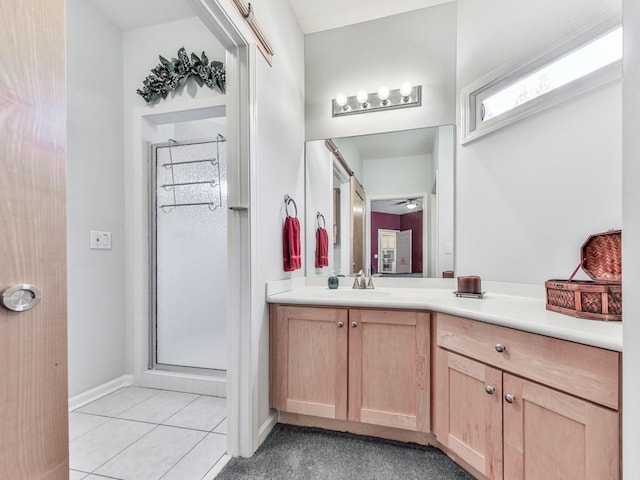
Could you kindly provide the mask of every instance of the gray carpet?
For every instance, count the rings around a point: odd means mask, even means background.
[[[278,424],[253,457],[232,459],[215,480],[473,480],[472,476],[465,472],[438,449],[336,432]]]

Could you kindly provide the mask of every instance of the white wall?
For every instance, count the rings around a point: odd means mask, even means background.
[[[458,146],[456,172],[456,206],[457,274],[477,274],[489,280],[540,284],[550,278],[567,277],[578,263],[580,247],[589,234],[621,227],[621,104],[621,84],[616,83],[491,134],[463,147]],[[599,0],[546,0],[535,2],[504,0],[458,0],[457,85],[460,89],[563,26],[596,4]]]
[[[409,129],[454,123],[455,79],[456,4],[450,3],[305,36],[306,112],[306,138],[310,140]],[[331,118],[331,101],[339,91],[351,96],[362,88],[373,94],[382,84],[396,90],[405,81],[423,86],[422,107],[411,108]]]
[[[225,51],[216,39],[198,18],[194,18],[122,32],[123,62],[122,83],[124,87],[123,97],[124,165],[126,223],[127,233],[126,268],[126,289],[128,293],[126,308],[126,364],[128,373],[136,373],[135,349],[142,347],[135,342],[146,342],[143,328],[148,320],[148,252],[147,203],[147,168],[143,145],[134,145],[134,131],[139,130],[141,125],[134,125],[134,117],[138,123],[141,117],[169,106],[175,110],[192,108],[196,104],[200,107],[210,99],[220,98],[220,93],[206,87],[199,87],[191,80],[182,90],[174,92],[154,105],[148,105],[136,92],[143,80],[158,63],[158,54],[168,58],[174,57],[180,47],[185,47],[188,54],[194,52],[199,55],[205,51],[209,59],[224,61]],[[154,125],[146,125],[146,138],[156,140],[159,132],[153,130]]]
[[[333,140],[347,164],[353,172],[353,175],[357,178],[359,182],[362,182],[363,176],[363,159],[357,147],[351,142],[349,138],[334,138]]]
[[[333,156],[326,147],[323,141],[318,140],[306,143],[306,189],[305,193],[306,215],[307,220],[304,236],[306,240],[306,275],[312,275],[316,274],[329,275],[335,269],[333,261],[334,252],[333,248],[329,248],[329,267],[315,268],[316,230],[318,225],[316,219],[317,211],[324,216],[326,223],[326,228],[330,241],[330,247],[332,246],[333,204]]]
[[[252,259],[255,270],[251,327],[253,347],[252,351],[256,352],[253,368],[258,381],[258,411],[253,425],[255,432],[269,417],[268,397],[269,387],[268,309],[265,299],[264,284],[272,280],[304,276],[304,268],[290,273],[283,272],[282,247],[282,230],[284,219],[284,194],[290,195],[297,203],[302,230],[305,224],[304,213],[304,38],[297,21],[287,0],[253,0],[252,4],[260,23],[275,51],[273,68],[258,54],[256,77],[256,93],[257,169],[255,176],[257,198],[252,200],[252,215],[257,216],[257,229],[251,232],[258,249]],[[303,250],[303,267],[305,262],[304,256],[311,254]]]
[[[122,45],[120,32],[99,14],[90,3],[82,0],[68,0],[67,5],[67,91],[68,113],[67,156],[68,226],[68,321],[69,395],[73,396],[125,374],[124,323],[124,223],[122,112]],[[89,230],[111,231],[112,235],[112,250],[89,250]]]
[[[640,216],[638,208],[640,204],[640,190],[637,183],[640,178],[640,117],[638,113],[640,109],[640,3],[635,0],[623,0],[624,16],[623,145],[623,265],[624,278],[623,287],[623,308],[624,314],[623,397],[624,411],[623,434],[623,474],[626,479],[637,477],[640,467],[640,411],[637,406],[640,395],[640,378],[636,372],[640,363],[640,324],[637,320],[640,316],[640,302],[637,293],[640,283]]]
[[[394,194],[407,195],[405,194],[423,193],[429,191],[432,183],[432,175],[431,171],[432,155],[417,155],[405,157],[376,159],[372,158],[363,161],[363,174],[362,183],[367,196]]]
[[[440,277],[443,271],[454,270],[454,254],[448,249],[449,245],[455,252],[454,235],[455,211],[455,189],[454,185],[455,169],[455,161],[454,157],[455,147],[455,128],[451,125],[447,125],[438,128],[437,142],[434,146],[434,158],[437,157],[438,171],[437,200],[438,229],[437,233],[438,237],[437,245],[438,255],[438,271],[433,272],[433,276]]]

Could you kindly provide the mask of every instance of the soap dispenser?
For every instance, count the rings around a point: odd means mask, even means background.
[[[337,276],[335,274],[335,270],[332,275],[328,279],[328,288],[331,289],[337,289],[339,286],[339,280]]]

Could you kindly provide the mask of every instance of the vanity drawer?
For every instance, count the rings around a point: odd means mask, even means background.
[[[437,314],[437,346],[477,360],[500,369],[572,394],[616,410],[619,410],[619,387],[618,383],[620,354],[616,352],[517,330],[444,314]]]

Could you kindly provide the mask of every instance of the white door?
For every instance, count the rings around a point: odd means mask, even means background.
[[[412,230],[406,230],[396,233],[396,243],[397,247],[396,254],[396,273],[412,273]]]
[[[10,480],[60,480],[68,478],[67,368],[66,293],[66,216],[65,91],[65,5],[63,0],[3,0],[0,4],[0,57],[3,61],[0,76],[0,203],[0,290],[28,283],[34,287],[16,287],[5,294],[7,308],[0,308],[0,478]],[[41,293],[39,303],[34,303],[36,289]]]
[[[399,230],[381,229],[377,229],[378,241],[378,246],[377,250],[378,260],[378,272],[383,273],[395,273],[396,243],[396,235]]]

